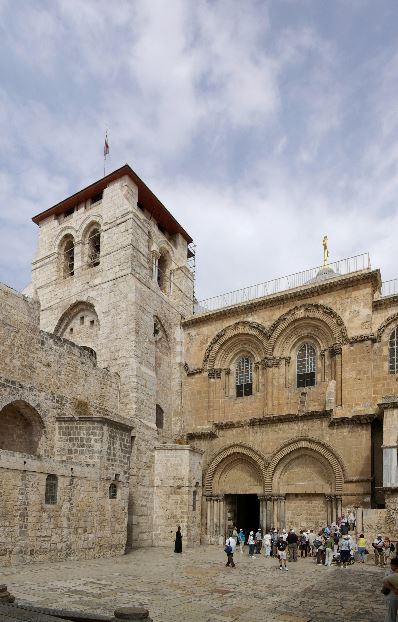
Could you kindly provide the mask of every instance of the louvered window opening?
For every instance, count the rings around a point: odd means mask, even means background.
[[[252,360],[248,357],[242,357],[238,362],[236,369],[236,397],[241,397],[248,396],[252,395]]]
[[[100,263],[100,248],[101,244],[100,235],[100,231],[97,229],[93,229],[88,238],[88,262],[90,266],[98,266]]]
[[[389,371],[392,375],[398,373],[398,327],[396,327],[391,334],[389,341]]]
[[[64,250],[64,276],[66,277],[74,275],[74,244],[73,240],[68,240],[65,245]]]
[[[314,348],[311,344],[305,343],[300,348],[297,354],[297,387],[303,387],[314,386],[316,383],[316,353]]]

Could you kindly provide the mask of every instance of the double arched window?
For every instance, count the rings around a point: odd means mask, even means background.
[[[316,355],[315,348],[309,343],[302,344],[297,353],[297,387],[301,387],[314,386],[316,383]]]
[[[243,356],[237,361],[236,368],[236,397],[241,397],[248,396],[252,395],[253,379],[253,375],[252,368],[253,366],[251,358],[247,356]]]
[[[389,371],[392,375],[398,373],[398,325],[392,332],[390,336],[389,343]]]

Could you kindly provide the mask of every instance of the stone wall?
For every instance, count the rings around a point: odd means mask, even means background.
[[[118,412],[119,378],[107,371],[97,368],[95,358],[91,353],[68,341],[39,330],[39,304],[4,286],[0,286],[0,341],[2,353],[0,359],[0,468],[2,485],[0,491],[0,563],[6,564],[32,560],[80,559],[119,554],[125,550],[128,500],[128,486],[131,446],[131,427]],[[46,493],[48,476],[56,476],[56,494],[50,499]],[[116,488],[116,498],[110,498],[110,484]]]
[[[164,444],[156,447],[155,452],[154,505],[154,544],[162,546],[172,546],[178,525],[180,525],[183,536],[183,546],[194,546],[200,544],[200,531],[202,492],[201,452],[184,445]]]

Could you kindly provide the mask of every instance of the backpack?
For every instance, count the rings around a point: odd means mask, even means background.
[[[224,548],[224,552],[228,555],[230,555],[232,552],[232,547],[230,545],[226,545]]]
[[[317,549],[318,548],[321,546],[321,540],[317,539],[315,539],[314,541],[314,545]]]

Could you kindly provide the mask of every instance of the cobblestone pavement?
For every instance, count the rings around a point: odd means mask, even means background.
[[[142,604],[148,607],[154,622],[305,622],[383,622],[385,609],[384,597],[380,593],[384,570],[374,567],[371,562],[365,565],[356,564],[345,569],[318,567],[310,557],[288,565],[289,572],[281,572],[273,559],[258,558],[250,559],[246,554],[235,553],[236,569],[225,568],[225,555],[220,548],[208,546],[195,549],[186,549],[181,556],[162,548],[138,549],[123,557],[89,561],[45,563],[0,569],[0,583],[6,583],[17,599],[42,606],[61,607],[112,614],[116,606]]]

